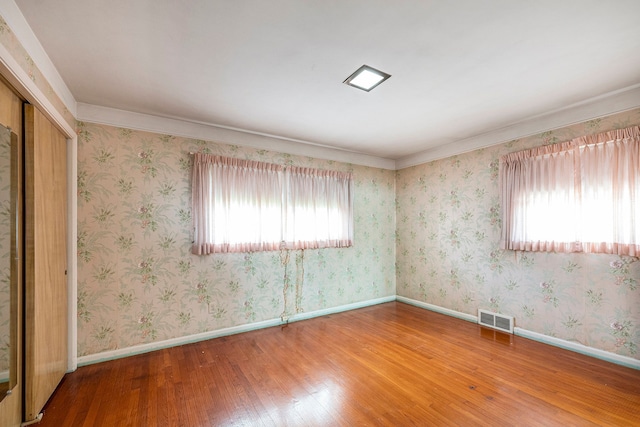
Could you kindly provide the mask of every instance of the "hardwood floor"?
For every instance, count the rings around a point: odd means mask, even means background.
[[[46,406],[41,426],[439,426],[625,426],[640,425],[640,371],[627,368],[522,338],[482,328],[474,324],[397,302],[385,304],[262,330],[216,339],[84,367],[66,376]]]

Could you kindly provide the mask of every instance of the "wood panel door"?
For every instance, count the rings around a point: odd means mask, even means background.
[[[26,422],[36,418],[66,372],[67,368],[68,337],[67,316],[67,251],[66,247],[67,225],[67,201],[66,138],[44,115],[31,105],[25,105],[24,117],[25,125],[25,262],[25,369],[24,418]]]

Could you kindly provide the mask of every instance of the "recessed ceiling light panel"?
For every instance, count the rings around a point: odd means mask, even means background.
[[[346,79],[343,83],[368,92],[392,76],[388,74],[373,68],[366,65],[363,65]]]

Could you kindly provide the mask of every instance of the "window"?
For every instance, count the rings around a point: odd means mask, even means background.
[[[196,254],[207,254],[217,252],[246,252],[276,250],[283,248],[294,249],[304,249],[351,246],[353,239],[352,174],[297,167],[288,167],[272,164],[196,153],[193,160],[192,183],[192,207],[195,230],[192,252]]]
[[[640,253],[640,166],[640,126],[579,138],[563,143],[510,154],[502,157],[500,165],[500,184],[503,225],[501,243],[502,249],[533,251],[582,252],[607,253],[636,256]]]

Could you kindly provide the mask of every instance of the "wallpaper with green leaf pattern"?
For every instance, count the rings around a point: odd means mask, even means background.
[[[78,352],[80,356],[271,319],[383,297],[395,295],[395,175],[393,171],[183,138],[92,124],[78,123]],[[352,248],[197,256],[190,253],[192,237],[190,182],[190,152],[198,151],[275,163],[353,172],[355,183],[355,244]]]
[[[396,294],[474,315],[479,307],[515,316],[518,327],[640,359],[640,263],[637,258],[604,255],[521,253],[500,251],[497,244],[500,224],[497,185],[497,160],[501,154],[538,145],[560,142],[576,136],[640,124],[640,109],[397,171],[397,177],[390,171],[283,154],[79,122],[78,173],[78,336],[79,356],[269,319],[302,311],[309,311]],[[190,254],[189,152],[198,150],[258,160],[340,170],[352,170],[356,177],[356,243],[353,248],[283,253],[269,253],[199,257]],[[74,119],[7,24],[0,16],[0,41],[70,124]],[[0,333],[0,351],[6,352],[6,334]],[[7,305],[8,295],[0,295],[0,308]]]
[[[503,251],[499,249],[500,225],[498,179],[498,160],[503,154],[537,146],[562,142],[574,137],[640,124],[639,109],[525,138],[397,171],[397,294],[424,302],[476,316],[479,307],[515,317],[517,327],[638,359],[640,355],[640,264],[638,258],[600,254],[564,254]]]

